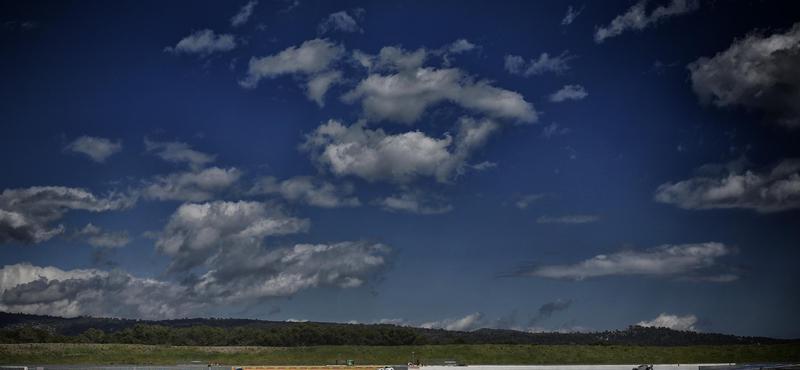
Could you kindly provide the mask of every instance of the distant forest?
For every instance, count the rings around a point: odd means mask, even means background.
[[[621,330],[586,333],[529,333],[511,330],[485,329],[468,332],[402,327],[384,324],[298,323],[244,319],[220,319],[206,318],[153,321],[109,318],[80,317],[68,318],[0,312],[0,343],[105,343],[198,346],[278,346],[355,345],[376,346],[474,344],[619,345],[670,346],[697,345],[762,344],[780,344],[800,341],[760,337],[745,337],[713,333],[706,333],[634,326]]]

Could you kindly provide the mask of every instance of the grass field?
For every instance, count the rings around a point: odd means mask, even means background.
[[[357,364],[403,364],[411,360],[411,351],[415,352],[417,359],[455,359],[473,364],[599,364],[733,362],[741,363],[756,362],[800,362],[800,344],[775,345],[707,346],[670,347],[610,346],[482,345],[397,346],[391,347],[347,346],[283,347],[187,347],[103,344],[1,344],[0,349],[0,364],[151,364],[172,365],[197,360],[204,362],[236,365],[251,364],[334,364],[341,353],[341,359],[354,359]]]

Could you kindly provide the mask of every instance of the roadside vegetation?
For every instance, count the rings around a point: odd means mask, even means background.
[[[431,359],[453,359],[471,364],[617,364],[734,362],[739,363],[800,362],[800,344],[652,347],[623,345],[601,346],[575,345],[515,345],[509,344],[386,346],[349,346],[277,347],[230,346],[220,347],[112,344],[42,343],[38,344],[0,344],[0,364],[150,364],[171,365],[198,361],[231,365],[334,364],[339,360],[352,359],[358,364],[402,364],[411,361],[411,352],[415,351],[415,358],[424,362]]]

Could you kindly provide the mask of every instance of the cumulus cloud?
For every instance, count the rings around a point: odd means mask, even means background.
[[[313,133],[309,134],[299,149],[309,152],[312,160],[318,165],[338,176],[352,175],[360,177],[371,182],[384,181],[399,183],[407,183],[420,176],[432,177],[441,182],[445,182],[463,172],[469,158],[473,151],[484,146],[492,134],[499,130],[499,125],[491,120],[478,121],[464,117],[459,120],[455,139],[447,133],[440,139],[430,137],[418,131],[414,131],[393,135],[386,134],[382,129],[370,130],[365,128],[366,123],[362,121],[347,127],[338,121],[332,120],[318,127]]]
[[[694,177],[675,183],[668,182],[661,185],[656,189],[654,200],[661,203],[672,204],[683,209],[701,210],[714,209],[728,209],[733,208],[754,210],[760,213],[771,213],[800,208],[800,159],[786,159],[769,169],[760,170],[747,169],[747,162],[743,159],[722,164],[712,164],[703,166],[697,170]]]
[[[560,124],[554,122],[549,125],[544,127],[542,131],[542,136],[543,136],[549,139],[553,136],[559,136],[567,134],[573,131],[571,128],[565,127],[559,128]]]
[[[142,195],[149,199],[189,201],[196,202],[208,200],[214,198],[217,193],[227,190],[237,183],[242,175],[241,171],[235,168],[224,169],[217,167],[211,167],[207,169],[174,173],[164,176],[156,176],[151,180],[143,182]]]
[[[307,86],[307,97],[317,103],[319,107],[324,107],[324,96],[330,87],[343,81],[342,75],[342,71],[329,71],[331,72],[321,73],[309,79]]]
[[[648,15],[646,13],[647,0],[641,0],[636,4],[629,8],[627,12],[618,16],[607,26],[596,28],[594,37],[595,43],[602,43],[605,39],[617,36],[628,30],[633,30],[640,31],[648,27],[653,26],[669,18],[690,13],[699,8],[699,1],[695,0],[673,0],[666,6],[661,5],[656,8]]]
[[[74,232],[69,238],[73,240],[84,240],[93,247],[98,247],[115,248],[124,246],[130,243],[132,240],[126,231],[119,231],[109,232],[100,226],[96,226],[90,223],[83,228]]]
[[[455,54],[460,54],[468,52],[475,50],[480,50],[482,47],[474,44],[465,39],[458,39],[458,40],[437,50],[432,50],[431,54],[435,55],[439,55],[443,61],[442,65],[445,67],[449,67],[452,62],[451,57]]]
[[[566,299],[559,299],[559,300],[552,302],[547,303],[541,306],[535,316],[531,318],[529,326],[533,326],[541,321],[549,318],[555,313],[561,311],[567,310],[571,306],[572,300]]]
[[[235,202],[217,201],[199,204],[189,203],[183,204],[173,213],[163,231],[154,235],[156,239],[154,243],[158,252],[173,257],[168,271],[175,272],[186,271],[204,263],[210,255],[224,246],[233,245],[241,248],[244,244],[259,246],[267,236],[294,234],[307,231],[310,224],[309,219],[301,219],[285,215],[280,208],[268,206],[264,203],[243,201]]]
[[[426,215],[450,212],[453,208],[452,204],[447,203],[440,199],[428,196],[418,192],[406,192],[399,195],[394,195],[384,198],[377,199],[373,202],[384,210],[391,212],[403,212]]]
[[[552,94],[547,97],[550,102],[562,102],[568,100],[580,100],[589,95],[582,86],[578,85],[565,85],[563,88]]]
[[[82,269],[66,271],[53,267],[40,267],[25,263],[6,265],[0,271],[0,310],[7,311],[70,317],[85,315],[109,317],[154,318],[171,318],[197,314],[205,304],[192,298],[185,287],[150,279],[136,278],[121,270],[109,272],[93,269]]]
[[[710,242],[698,244],[665,245],[645,250],[625,250],[607,255],[600,255],[574,264],[554,265],[536,265],[521,267],[513,276],[531,276],[551,279],[580,280],[610,276],[635,276],[683,278],[689,276],[708,276],[707,272],[718,264],[717,259],[733,253],[732,249],[721,243]]]
[[[346,104],[361,102],[364,114],[369,120],[380,121],[387,120],[408,123],[416,122],[428,108],[436,104],[448,101],[470,110],[498,119],[507,119],[522,123],[534,123],[538,118],[532,104],[524,100],[521,94],[492,86],[488,80],[477,80],[456,68],[439,69],[422,66],[429,54],[425,49],[410,52],[397,47],[384,47],[377,56],[372,56],[356,51],[353,57],[362,65],[371,69],[372,73],[352,90],[345,94],[342,99]],[[462,50],[467,46],[457,42],[456,50]],[[384,74],[378,71],[390,72]]]
[[[552,57],[547,53],[542,53],[539,58],[535,60],[531,60],[526,64],[524,58],[520,56],[508,55],[505,56],[505,70],[512,74],[519,75],[526,77],[547,73],[564,74],[570,67],[568,62],[576,57],[566,50],[556,57]]]
[[[584,10],[585,6],[582,6],[579,10],[575,11],[572,6],[568,6],[567,12],[563,19],[562,18],[561,25],[563,26],[567,26],[571,24],[580,14],[583,10]]]
[[[254,11],[254,7],[258,4],[258,0],[250,0],[246,5],[242,6],[239,12],[231,18],[231,26],[236,27],[240,26],[246,23],[249,19]]]
[[[765,112],[768,120],[789,129],[800,128],[800,72],[797,67],[800,63],[800,22],[787,31],[767,36],[760,32],[752,32],[744,38],[737,40],[726,50],[717,54],[713,58],[702,57],[686,66],[691,71],[692,88],[702,104],[711,104],[720,108],[740,106]]]
[[[81,136],[66,146],[65,149],[74,152],[85,154],[95,162],[102,163],[110,156],[121,151],[122,149],[122,141],[113,142],[108,139],[104,138],[85,136]]]
[[[317,32],[320,35],[324,34],[330,31],[339,31],[349,33],[358,32],[363,34],[363,30],[358,26],[356,19],[361,20],[365,11],[363,8],[357,8],[350,12],[354,15],[352,16],[345,11],[336,12],[331,14],[318,25]]]
[[[355,207],[361,204],[357,197],[350,197],[355,190],[354,186],[349,183],[337,185],[308,176],[297,176],[283,181],[271,176],[260,178],[252,188],[247,193],[251,195],[279,194],[284,198],[288,200],[325,208],[346,207]]]
[[[234,36],[230,34],[226,34],[216,35],[213,30],[207,29],[197,31],[179,41],[175,47],[166,47],[163,51],[175,54],[197,54],[203,56],[207,56],[216,52],[225,52],[234,49],[237,45]]]
[[[458,39],[458,40],[447,46],[443,49],[450,53],[457,54],[470,51],[479,47],[465,39]]]
[[[238,82],[244,88],[255,88],[261,79],[268,78],[272,79],[285,74],[295,75],[306,80],[306,93],[309,99],[317,102],[319,106],[324,106],[324,96],[330,86],[341,81],[341,72],[331,70],[332,64],[344,56],[345,47],[327,40],[328,39],[316,39],[307,41],[298,47],[294,46],[288,48],[275,55],[260,58],[252,57],[249,62],[247,78]]]
[[[82,189],[63,187],[32,187],[19,189],[6,189],[0,196],[0,244],[16,241],[26,244],[31,244],[46,241],[63,234],[67,228],[62,224],[55,227],[54,223],[64,217],[66,213],[72,210],[79,210],[93,212],[100,212],[118,210],[133,207],[136,201],[136,197],[113,192],[104,197],[99,197],[89,191]]]
[[[212,270],[200,277],[195,289],[199,295],[221,302],[250,302],[257,299],[292,296],[300,291],[323,287],[346,289],[357,289],[363,287],[369,281],[381,276],[393,266],[395,250],[388,245],[364,241],[327,244],[298,244],[292,247],[284,247],[265,250],[253,243],[224,247],[209,261]]]
[[[118,269],[110,272],[94,269],[64,271],[54,267],[38,267],[26,263],[5,266],[0,273],[0,310],[6,311],[65,316],[69,317],[83,315],[155,319],[203,315],[205,309],[279,297],[288,297],[301,291],[316,288],[356,289],[383,274],[392,267],[395,251],[387,245],[363,241],[313,245],[305,244],[264,250],[254,243],[269,225],[250,225],[259,230],[240,231],[237,243],[220,249],[209,262],[210,269],[200,277],[190,274],[178,284],[166,281],[138,278]],[[198,229],[197,233],[212,233],[210,229]],[[241,214],[233,214],[230,218],[237,218]]]
[[[536,223],[561,223],[574,224],[589,223],[599,221],[600,217],[597,215],[573,215],[553,216],[549,216],[543,215],[537,219]]]
[[[648,321],[644,320],[637,323],[638,326],[647,327],[669,328],[669,329],[685,331],[700,331],[695,327],[698,322],[698,318],[694,315],[679,316],[662,313],[655,319]]]
[[[254,88],[262,78],[273,78],[285,74],[301,74],[312,75],[329,69],[331,63],[341,58],[344,54],[345,50],[343,46],[330,42],[326,39],[313,39],[305,42],[298,47],[292,46],[275,55],[260,58],[252,57],[249,63],[248,75],[245,80],[239,82],[243,87]]]
[[[186,163],[193,168],[199,168],[215,160],[216,156],[203,153],[198,151],[192,150],[190,145],[186,143],[176,142],[157,142],[144,138],[145,150],[154,154],[164,160],[171,163]]]

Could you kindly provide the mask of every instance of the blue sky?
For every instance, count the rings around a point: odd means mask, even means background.
[[[508,328],[533,332],[612,330],[636,324],[747,335],[800,337],[797,259],[800,198],[800,94],[800,25],[790,2],[631,1],[571,3],[549,2],[386,2],[258,1],[247,2],[83,3],[8,2],[2,5],[0,111],[2,173],[0,203],[0,309],[11,312],[150,318],[202,316],[397,324],[451,329]]]

